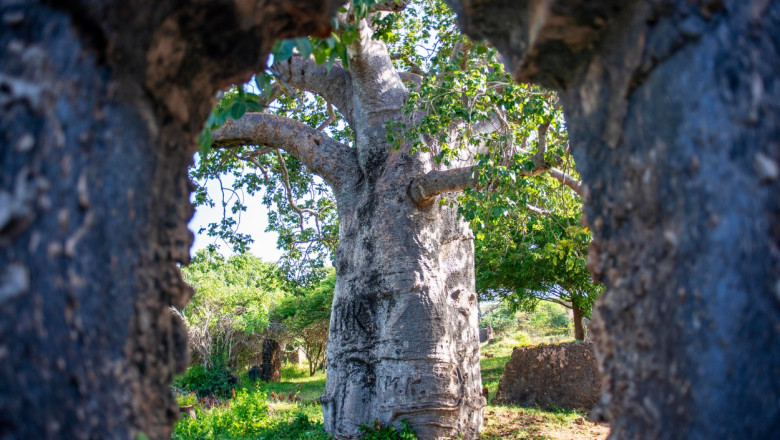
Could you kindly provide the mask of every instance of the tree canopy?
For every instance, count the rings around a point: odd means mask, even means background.
[[[387,137],[400,148],[403,143],[435,156],[437,161],[449,165],[464,164],[461,175],[447,176],[461,181],[459,189],[469,188],[461,198],[461,212],[471,223],[479,240],[488,225],[511,213],[549,212],[547,197],[580,191],[567,143],[565,124],[556,94],[540,88],[512,82],[495,50],[490,45],[470,41],[456,28],[454,15],[442,0],[387,2],[386,12],[367,13],[380,2],[356,1],[349,11],[357,18],[368,16],[374,30],[373,37],[384,43],[395,68],[409,91],[403,107],[408,122],[391,122]],[[339,92],[349,80],[346,46],[358,37],[355,23],[343,14],[338,21],[337,30],[328,38],[289,39],[276,45],[272,63],[255,77],[254,84],[237,86],[224,94],[201,137],[201,157],[191,175],[197,183],[196,204],[223,205],[224,219],[205,228],[208,234],[224,238],[234,249],[242,252],[253,238],[237,233],[240,214],[246,209],[244,195],[260,194],[269,211],[269,230],[279,233],[278,247],[286,252],[279,264],[297,278],[311,276],[311,268],[320,266],[331,256],[339,240],[335,198],[330,186],[285,149],[249,144],[210,148],[211,130],[217,128],[228,118],[239,118],[250,110],[296,120],[351,148],[355,137],[350,122],[351,107]],[[204,189],[206,179],[222,179],[229,175],[233,184],[222,186],[222,200],[212,200]]]
[[[204,249],[195,254],[190,264],[182,269],[185,280],[194,290],[193,299],[182,309],[173,310],[183,318],[188,328],[190,343],[197,360],[208,368],[216,362],[225,362],[235,369],[241,361],[241,357],[250,354],[254,345],[270,323],[269,315],[272,306],[288,295],[285,279],[275,265],[248,254],[240,254],[225,258],[212,249]]]

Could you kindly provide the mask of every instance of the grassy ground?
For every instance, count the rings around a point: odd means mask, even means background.
[[[280,394],[285,396],[284,400],[288,400],[291,393],[295,395],[305,404],[310,404],[317,400],[324,393],[325,385],[325,373],[319,370],[310,378],[307,367],[300,367],[288,365],[281,370],[282,381],[278,382],[258,382],[259,389],[267,394],[269,399],[271,399],[271,393]]]
[[[564,337],[536,337],[521,333],[515,333],[495,340],[482,346],[481,366],[483,383],[489,390],[488,406],[485,408],[483,425],[480,440],[521,439],[538,440],[572,440],[576,439],[593,440],[605,439],[610,432],[607,424],[597,424],[589,422],[586,414],[554,408],[527,408],[511,405],[494,405],[490,403],[494,397],[499,383],[503,375],[505,364],[509,361],[514,347],[521,345],[533,345],[541,343],[562,342],[571,339]]]
[[[268,408],[268,418],[262,422],[262,428],[247,438],[282,440],[289,439],[326,439],[327,435],[322,430],[322,415],[318,400],[325,388],[325,374],[319,371],[311,378],[306,367],[286,366],[282,371],[282,381],[277,383],[258,382],[253,384],[246,379],[242,388],[253,394],[265,394]],[[606,424],[595,424],[588,421],[586,414],[552,408],[524,408],[516,406],[488,404],[485,411],[481,440],[516,439],[546,440],[605,439],[610,430]],[[521,334],[515,334],[502,338],[498,338],[489,344],[483,345],[481,362],[483,383],[489,390],[489,402],[493,399],[505,365],[510,358],[513,347],[541,341],[550,338],[536,338]],[[185,440],[210,437],[190,434],[188,430],[184,435],[178,435],[174,438]],[[199,420],[206,420],[206,410],[199,408]],[[283,400],[279,398],[273,399],[271,394],[284,396]],[[293,402],[289,401],[289,395],[298,396]],[[200,422],[185,421],[191,424]]]

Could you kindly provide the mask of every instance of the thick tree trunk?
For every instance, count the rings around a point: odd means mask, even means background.
[[[480,427],[485,400],[481,394],[476,296],[474,283],[473,238],[467,224],[457,216],[457,208],[448,203],[440,204],[443,192],[463,189],[456,185],[439,185],[437,179],[424,179],[429,173],[450,175],[444,167],[435,163],[431,153],[409,154],[409,146],[396,147],[387,141],[386,125],[394,120],[412,124],[419,115],[407,116],[402,107],[408,93],[392,63],[384,43],[372,37],[370,28],[364,21],[359,24],[360,36],[348,47],[349,73],[336,66],[330,74],[299,59],[287,63],[290,82],[296,87],[332,96],[355,133],[354,148],[350,148],[299,122],[268,114],[250,114],[213,132],[218,146],[243,145],[265,145],[286,150],[330,184],[338,201],[339,243],[335,258],[337,277],[327,348],[327,372],[326,391],[322,398],[325,429],[339,438],[357,439],[360,426],[376,421],[397,426],[407,419],[421,439],[476,438]],[[433,191],[425,187],[434,182]],[[431,152],[439,146],[430,144]]]
[[[321,31],[328,24],[328,13],[318,1],[255,2],[250,12],[246,2],[218,1],[195,2],[167,1],[123,1],[109,2],[0,2],[0,115],[0,349],[0,438],[140,438],[141,432],[153,439],[168,438],[178,410],[168,388],[173,374],[187,366],[186,332],[167,307],[183,307],[191,296],[175,265],[187,262],[192,237],[186,226],[192,214],[187,166],[191,163],[195,137],[209,112],[216,88],[245,79],[263,63],[274,37]]]
[[[273,382],[280,382],[281,376],[282,350],[280,344],[275,340],[270,338],[266,338],[263,340],[262,351],[262,359],[260,369],[259,378],[264,381]]]
[[[585,329],[583,323],[584,313],[582,309],[575,304],[572,304],[573,319],[574,329],[574,336],[576,340],[581,341],[585,340]]]
[[[584,184],[587,217],[595,236],[589,262],[592,272],[606,283],[608,290],[597,304],[593,326],[598,358],[605,376],[606,411],[612,422],[611,438],[771,438],[780,430],[780,227],[780,47],[780,3],[769,1],[675,1],[657,2],[526,2],[513,13],[514,25],[508,25],[504,2],[462,2],[463,25],[476,36],[489,36],[517,67],[516,76],[559,88],[564,98],[572,146]]]
[[[408,420],[421,439],[475,438],[481,424],[484,399],[481,395],[477,311],[474,281],[473,237],[466,223],[457,217],[456,208],[436,202],[421,207],[413,202],[408,190],[412,178],[424,171],[418,155],[415,159],[401,152],[390,152],[389,145],[375,145],[374,155],[364,162],[360,176],[337,192],[340,227],[340,240],[335,263],[338,275],[327,350],[328,374],[325,394],[322,398],[326,429],[340,438],[357,439],[359,426],[378,420],[384,424],[399,425],[402,420]],[[375,142],[384,142],[383,135],[375,138]]]

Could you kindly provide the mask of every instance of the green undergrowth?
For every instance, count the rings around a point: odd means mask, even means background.
[[[319,399],[325,388],[325,374],[319,370],[314,376],[309,376],[307,368],[287,366],[282,369],[282,381],[275,383],[249,381],[244,372],[226,399],[202,399],[191,393],[177,389],[179,406],[193,405],[196,416],[194,420],[185,415],[176,423],[173,440],[235,439],[282,440],[323,440],[332,438],[323,430],[323,419]],[[601,428],[584,421],[585,414],[553,408],[526,408],[508,405],[494,405],[489,403],[486,408],[481,440],[516,439],[603,438],[602,432],[608,432],[608,428]],[[481,363],[483,383],[489,390],[489,402],[493,400],[506,363],[510,358],[514,347],[532,344],[536,338],[517,332],[494,339],[491,343],[482,345]],[[370,440],[408,440],[416,438],[410,428],[399,430],[376,423],[363,427],[363,438]],[[586,428],[599,431],[594,434],[582,430]],[[230,397],[235,388],[235,398]]]
[[[294,366],[285,366],[281,372],[282,381],[278,382],[250,381],[244,373],[236,385],[227,394],[227,398],[205,397],[177,388],[177,403],[182,407],[192,405],[195,412],[195,420],[186,414],[176,423],[172,439],[177,440],[209,440],[214,439],[237,440],[324,440],[332,438],[324,431],[322,412],[319,400],[325,389],[325,374],[320,371],[310,377],[307,369]],[[411,440],[417,438],[407,425],[400,431],[376,422],[363,427],[363,440]],[[198,371],[194,375],[185,373],[184,378],[201,377],[202,373]],[[189,385],[181,376],[176,383],[180,385]],[[235,398],[230,397],[235,388]],[[195,380],[195,385],[201,384]]]

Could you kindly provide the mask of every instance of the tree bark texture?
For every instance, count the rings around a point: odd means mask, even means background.
[[[266,338],[263,340],[262,351],[262,355],[259,378],[264,381],[279,382],[281,378],[282,352],[279,342],[270,338]]]
[[[780,11],[780,3],[769,1],[669,1],[590,2],[522,1],[507,12],[502,1],[455,2],[465,30],[476,37],[489,37],[504,53],[519,78],[558,88],[565,102],[572,147],[583,182],[587,219],[595,234],[588,267],[609,289],[596,305],[593,328],[599,362],[605,375],[602,398],[612,425],[611,438],[771,438],[780,428],[780,201]]]
[[[327,1],[160,1],[44,2],[20,0],[0,2],[0,140],[0,402],[0,438],[138,438],[141,433],[152,439],[168,438],[178,411],[168,388],[173,374],[187,367],[186,331],[167,309],[172,305],[183,308],[191,295],[175,264],[188,262],[192,236],[186,225],[192,214],[187,166],[191,164],[196,136],[211,108],[217,88],[245,80],[262,65],[274,38],[326,32],[332,9]]]
[[[421,439],[453,438],[460,434],[467,439],[475,438],[482,420],[481,376],[479,366],[478,325],[474,282],[473,237],[466,223],[457,217],[457,208],[436,203],[421,207],[412,202],[408,189],[412,178],[421,172],[406,154],[390,153],[383,156],[373,156],[365,165],[366,173],[338,194],[340,234],[335,264],[338,275],[327,349],[328,371],[325,394],[322,398],[326,429],[341,438],[357,438],[359,426],[377,419],[384,423],[398,424],[402,420],[408,420]]]

